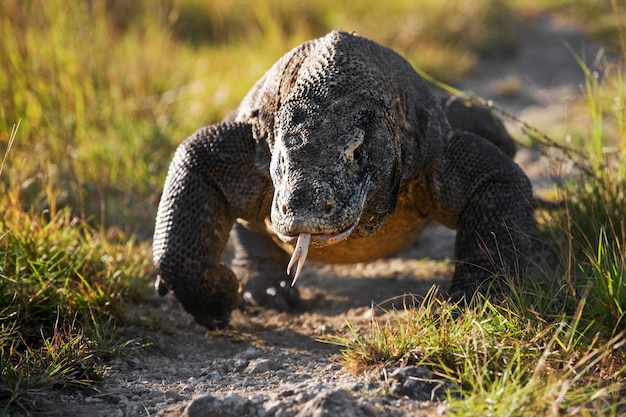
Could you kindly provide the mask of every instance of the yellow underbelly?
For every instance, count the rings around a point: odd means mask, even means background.
[[[320,248],[310,247],[307,258],[314,261],[319,261],[329,263],[345,263],[366,262],[392,255],[402,250],[411,245],[427,223],[427,221],[422,221],[417,224],[409,225],[401,224],[405,222],[395,221],[390,217],[383,227],[373,236],[349,240],[345,240],[336,244]]]
[[[366,262],[392,255],[404,249],[413,243],[418,235],[431,219],[419,216],[411,206],[403,201],[404,204],[400,203],[395,212],[391,214],[377,233],[372,236],[345,240],[335,244],[319,248],[310,246],[306,259],[328,263],[347,263]],[[281,241],[272,233],[273,238],[279,246],[289,253],[293,253],[293,247]]]

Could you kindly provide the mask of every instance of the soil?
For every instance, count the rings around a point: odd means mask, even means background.
[[[370,263],[345,266],[329,266],[307,262],[298,285],[307,308],[304,313],[292,314],[264,311],[252,316],[236,312],[228,331],[209,332],[194,323],[171,296],[160,298],[153,294],[133,313],[139,325],[119,328],[120,338],[142,340],[150,345],[135,352],[106,362],[106,375],[95,391],[36,393],[30,415],[53,416],[263,416],[312,416],[335,415],[358,416],[435,416],[445,414],[447,405],[440,397],[444,384],[432,378],[429,369],[391,365],[352,374],[334,360],[341,352],[338,346],[319,341],[336,334],[348,335],[347,320],[358,328],[366,328],[374,314],[382,314],[382,310],[371,305],[387,308],[401,307],[406,294],[424,295],[433,285],[445,287],[453,273],[454,231],[433,223],[418,239],[413,246],[398,255]],[[486,56],[476,71],[457,86],[493,100],[496,105],[530,122],[567,117],[567,103],[578,95],[584,76],[566,44],[585,57],[593,59],[596,49],[579,31],[565,26],[548,17],[542,17],[521,26],[517,31],[514,47],[507,51],[495,51]],[[537,190],[551,182],[549,162],[536,151],[521,149],[516,160],[528,172]],[[26,415],[23,410],[13,410],[12,416]]]

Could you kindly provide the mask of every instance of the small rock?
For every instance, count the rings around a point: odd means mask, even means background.
[[[294,390],[292,389],[287,389],[285,390],[280,392],[278,395],[279,398],[283,398],[291,396],[295,394]]]
[[[182,398],[176,391],[172,390],[168,390],[164,392],[164,396],[166,400],[172,400],[175,402],[177,402],[181,400]]]
[[[264,411],[270,416],[274,416],[279,415],[281,410],[284,410],[287,406],[284,401],[278,400],[274,399],[276,400],[272,400],[266,401],[263,404]]]
[[[235,359],[252,359],[257,357],[260,356],[261,352],[260,350],[252,347],[248,347],[247,349],[235,355]]]
[[[259,410],[257,406],[248,399],[235,395],[224,397],[217,397],[210,395],[206,395],[196,398],[189,403],[185,409],[183,416],[186,417],[254,417],[259,414]]]
[[[360,417],[376,417],[375,411],[367,405],[359,405],[353,396],[347,391],[343,389],[335,389],[337,390],[322,392],[308,402],[304,406],[297,415],[297,417],[310,417],[333,416]]]
[[[251,360],[246,368],[245,372],[249,374],[255,374],[267,372],[273,370],[277,370],[281,367],[279,363],[271,359],[265,358],[260,358]]]
[[[294,402],[299,403],[303,403],[309,401],[314,395],[307,392],[298,392],[294,397]]]
[[[232,364],[233,369],[232,370],[236,372],[239,372],[243,370],[248,366],[250,360],[246,359],[239,358],[235,360],[234,360]]]
[[[381,388],[377,385],[372,382],[364,382],[360,381],[355,384],[351,387],[351,391],[355,392],[359,392],[376,393],[381,391]]]
[[[149,397],[152,398],[160,398],[164,393],[159,389],[153,388],[149,390]]]
[[[437,399],[439,395],[444,394],[444,383],[435,379],[430,368],[423,366],[410,366],[396,369],[388,376],[392,381],[391,392],[398,396],[404,396],[421,401],[433,401]]]
[[[318,326],[319,333],[320,332],[325,334],[333,332],[333,327],[327,324],[322,324]]]

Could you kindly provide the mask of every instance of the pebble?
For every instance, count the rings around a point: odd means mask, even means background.
[[[149,396],[152,398],[160,398],[163,394],[163,392],[159,389],[150,389],[149,392]]]
[[[259,358],[251,360],[245,370],[246,373],[251,374],[257,374],[280,369],[280,364],[274,360],[266,358]]]
[[[194,391],[196,386],[192,384],[187,384],[182,387],[182,391],[187,392],[192,392]]]
[[[420,401],[431,401],[436,400],[438,395],[444,395],[445,388],[441,382],[433,378],[432,372],[428,367],[422,366],[409,366],[396,369],[387,375],[391,382],[391,393],[398,396],[405,396]]]
[[[262,353],[259,349],[252,347],[248,347],[247,349],[235,355],[235,358],[250,359],[257,358],[262,355]]]
[[[172,390],[166,390],[164,394],[164,398],[167,400],[172,400],[175,402],[182,400],[182,398],[176,391]]]
[[[239,358],[237,359],[236,359],[231,362],[232,370],[232,371],[237,372],[238,372],[244,369],[248,366],[250,360],[246,359]]]
[[[259,409],[252,401],[237,395],[233,395],[224,397],[220,397],[209,395],[205,395],[196,398],[191,401],[186,408],[183,415],[185,417],[255,417],[259,415]]]
[[[310,417],[333,416],[358,417],[374,417],[377,415],[368,404],[359,405],[353,395],[345,389],[338,389],[322,392],[309,401],[295,417]]]
[[[207,380],[215,382],[220,381],[218,380],[223,379],[218,371],[213,371],[207,375]]]

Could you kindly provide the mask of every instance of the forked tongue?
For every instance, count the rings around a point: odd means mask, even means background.
[[[287,267],[287,274],[290,274],[291,268],[297,263],[297,267],[291,286],[293,287],[297,281],[307,256],[310,237],[311,235],[307,233],[302,233],[298,235],[298,238],[294,251]]]

